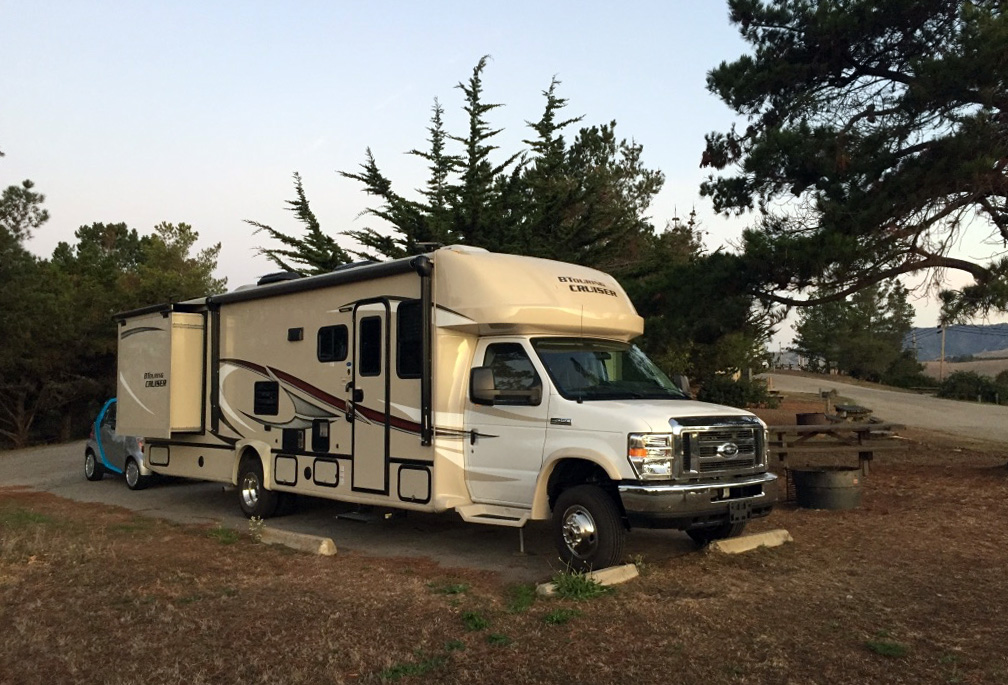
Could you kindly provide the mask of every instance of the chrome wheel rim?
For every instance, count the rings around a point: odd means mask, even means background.
[[[131,460],[127,462],[126,469],[126,480],[129,487],[134,487],[137,485],[139,478],[139,470],[137,464]]]
[[[86,477],[90,478],[94,475],[95,471],[96,464],[94,455],[90,452],[86,454],[85,465],[85,473]]]
[[[242,479],[241,490],[241,494],[242,500],[247,509],[251,510],[255,508],[258,502],[260,484],[257,475],[253,473],[246,473]]]
[[[581,559],[589,556],[598,546],[597,530],[595,522],[589,511],[581,505],[575,505],[567,509],[564,515],[562,529],[564,542],[570,552]]]

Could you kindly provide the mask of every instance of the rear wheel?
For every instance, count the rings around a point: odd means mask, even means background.
[[[127,459],[125,466],[125,477],[127,486],[132,490],[140,490],[146,488],[148,484],[148,478],[142,475],[137,462],[133,457]]]
[[[687,534],[699,545],[705,545],[716,540],[731,538],[740,535],[746,526],[746,521],[734,523],[727,522],[717,526],[687,530]]]
[[[102,479],[104,474],[104,467],[99,463],[95,454],[91,449],[87,449],[85,454],[84,473],[87,480],[92,481],[98,481]]]
[[[611,496],[598,486],[586,484],[572,487],[560,494],[553,511],[554,540],[561,559],[573,571],[587,571],[604,568],[617,563],[621,560],[626,532],[619,509]]]
[[[265,488],[261,461],[255,457],[244,457],[240,463],[238,477],[239,504],[244,514],[248,517],[269,518],[275,513],[279,499],[276,493]]]

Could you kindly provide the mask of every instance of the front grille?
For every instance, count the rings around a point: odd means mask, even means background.
[[[730,470],[744,468],[749,468],[755,465],[754,459],[750,458],[746,459],[724,460],[701,462],[699,470],[702,473],[711,473],[726,470]]]
[[[699,427],[693,425],[682,432],[682,442],[686,469],[705,474],[711,474],[752,468],[761,464],[762,438],[762,426],[750,425],[709,426]]]

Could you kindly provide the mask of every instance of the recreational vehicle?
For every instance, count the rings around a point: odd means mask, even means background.
[[[268,518],[291,496],[304,495],[397,509],[457,513],[464,521],[522,528],[528,521],[550,519],[561,560],[576,569],[599,568],[619,562],[626,532],[638,526],[681,529],[700,542],[739,534],[748,519],[768,514],[775,498],[775,476],[767,472],[765,425],[746,411],[692,401],[631,342],[643,332],[643,321],[616,280],[603,272],[566,263],[450,245],[409,259],[352,265],[315,277],[290,276],[227,293],[119,314],[118,400],[120,432],[144,437],[145,464],[156,473],[234,484],[245,515]]]

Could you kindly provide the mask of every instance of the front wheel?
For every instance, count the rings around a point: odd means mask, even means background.
[[[727,522],[715,527],[698,528],[685,531],[698,545],[705,545],[713,541],[735,537],[741,534],[746,525],[746,521],[733,523]]]
[[[561,560],[572,570],[581,572],[604,568],[618,563],[621,559],[626,532],[619,509],[612,497],[598,486],[586,484],[576,486],[564,491],[557,500],[553,513],[554,538]]]
[[[97,481],[101,480],[104,474],[104,468],[98,461],[94,452],[88,448],[85,455],[84,474],[88,481]]]
[[[238,476],[238,482],[239,504],[244,514],[248,517],[269,518],[275,513],[278,502],[278,494],[265,488],[262,467],[260,460],[254,457],[247,457],[241,460]]]

